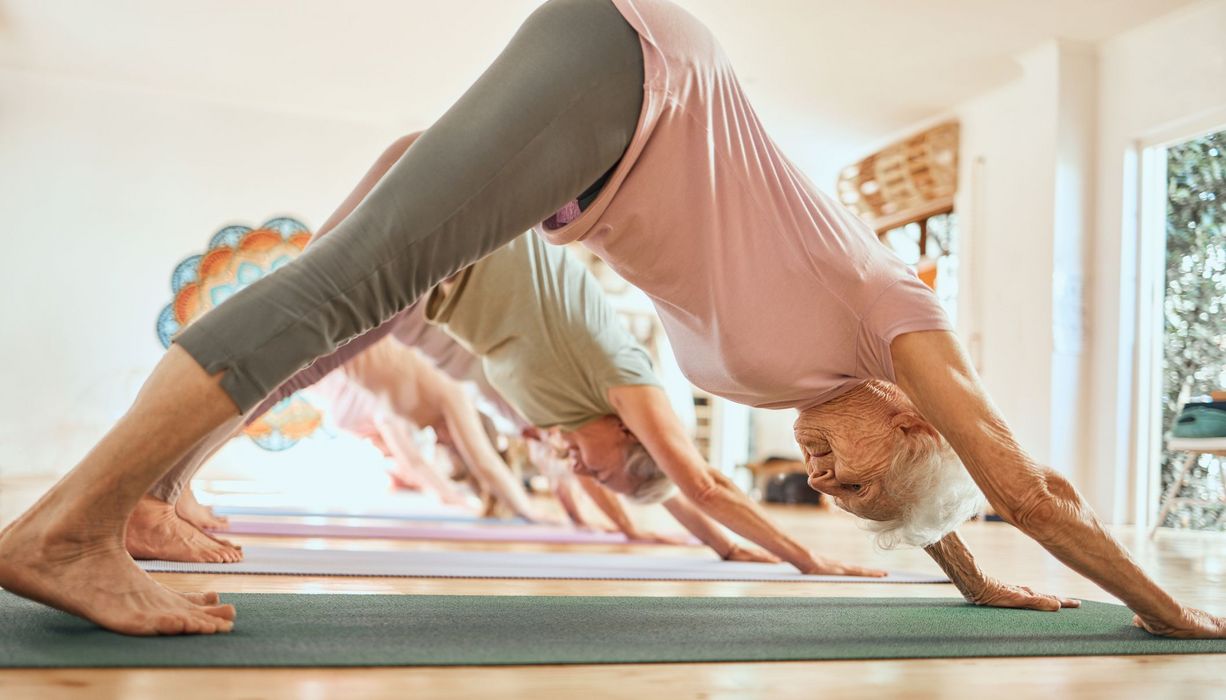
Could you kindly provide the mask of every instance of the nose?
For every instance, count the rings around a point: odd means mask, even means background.
[[[825,469],[811,473],[808,479],[808,485],[814,490],[829,493],[838,486],[838,482],[834,475],[834,471],[830,469]]]

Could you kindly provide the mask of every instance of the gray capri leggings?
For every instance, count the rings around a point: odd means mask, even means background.
[[[474,85],[410,147],[350,216],[291,263],[239,293],[188,327],[175,341],[210,374],[224,373],[219,383],[243,414],[248,412],[293,374],[350,339],[380,325],[407,307],[439,281],[492,252],[571,201],[616,164],[632,139],[643,100],[643,59],[639,37],[609,0],[550,0],[527,19],[505,49]]]
[[[175,503],[190,483],[195,474],[211,457],[246,427],[263,415],[279,402],[298,391],[310,387],[389,334],[401,318],[411,311],[412,306],[378,327],[361,335],[294,374],[245,415],[237,416],[216,428],[192,447],[149,489],[148,494],[164,502]]]
[[[220,426],[194,446],[148,492],[163,501],[175,502],[200,466],[242,428],[291,393],[311,385],[388,333],[398,314],[439,281],[492,252],[573,199],[615,165],[632,139],[643,100],[643,59],[639,38],[609,0],[550,0],[529,17],[497,59],[459,101],[412,145],[349,217],[290,264],[244,290],[188,327],[175,341],[209,373],[225,372],[220,384],[245,416]]]

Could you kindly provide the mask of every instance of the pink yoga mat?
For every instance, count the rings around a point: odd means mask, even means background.
[[[231,521],[223,533],[232,534],[270,536],[370,538],[415,540],[581,544],[627,544],[627,539],[620,533],[603,533],[530,526],[515,526],[445,527],[424,525],[384,526],[363,526],[285,522],[245,521]]]

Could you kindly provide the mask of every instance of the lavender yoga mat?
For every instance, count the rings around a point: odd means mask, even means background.
[[[633,580],[738,581],[809,583],[948,583],[944,576],[894,572],[884,579],[844,576],[805,576],[788,565],[719,561],[713,557],[657,557],[653,556],[487,551],[433,551],[401,552],[244,547],[244,562],[216,564],[151,561],[138,562],[145,570],[153,572],[260,574],[333,576],[368,576],[444,578]]]
[[[212,508],[217,515],[232,516],[277,517],[316,517],[433,522],[500,525],[529,525],[528,521],[518,518],[486,518],[473,515],[386,511],[382,510],[356,511],[289,506],[284,507],[234,506],[217,505]]]
[[[452,527],[431,525],[364,526],[269,521],[231,521],[226,529],[218,531],[226,534],[272,536],[364,538],[385,539],[482,542],[582,544],[628,544],[625,536],[620,533],[588,532],[556,528],[512,526]],[[691,540],[690,545],[699,543]]]
[[[350,503],[337,504],[335,497],[313,493],[294,493],[262,494],[227,494],[207,499],[210,506],[220,515],[233,515],[263,517],[322,517],[481,524],[528,524],[524,520],[517,518],[500,519],[483,518],[463,509],[440,503],[437,499],[419,494],[396,494],[367,495]]]

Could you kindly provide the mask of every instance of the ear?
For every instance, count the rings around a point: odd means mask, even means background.
[[[635,439],[633,432],[629,429],[619,415],[613,415],[610,417],[614,420],[616,428],[625,436]]]
[[[640,442],[635,434],[623,423],[618,422],[623,435],[630,440],[635,443],[639,443]]]
[[[934,426],[913,410],[903,410],[895,415],[891,421],[891,428],[901,431],[904,436],[909,437],[927,436],[935,438],[940,436]]]

